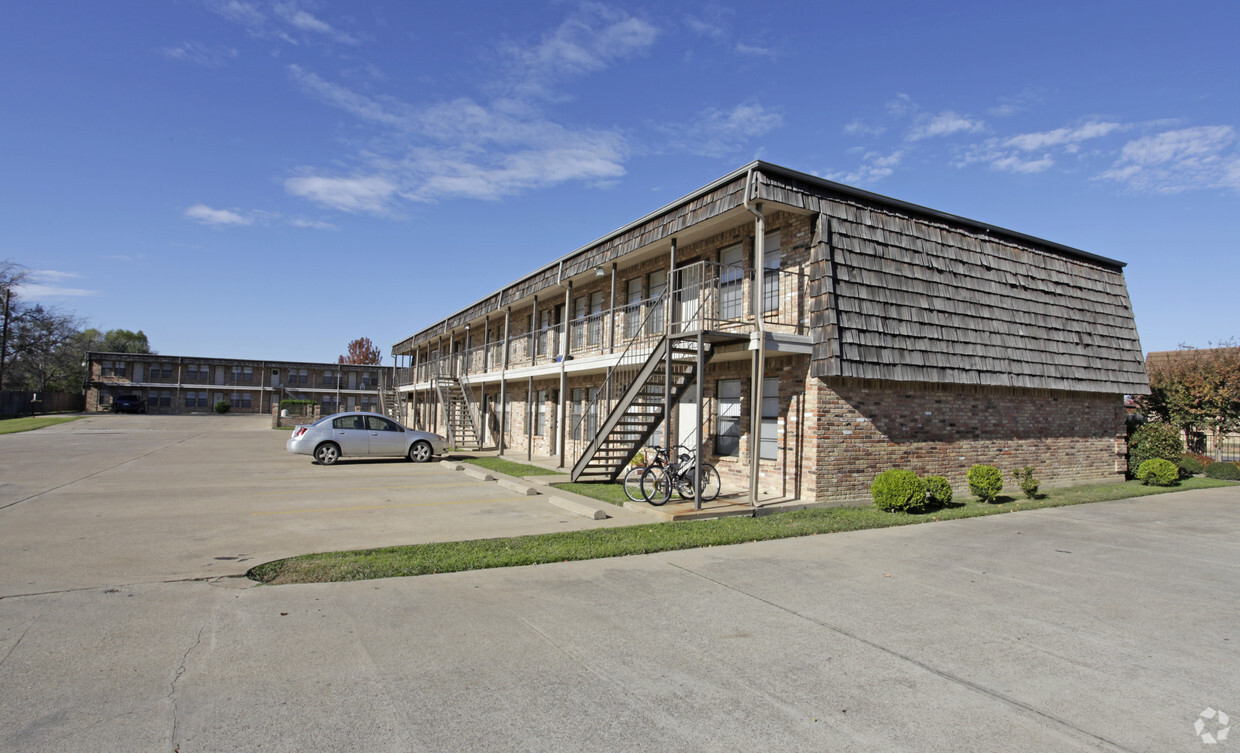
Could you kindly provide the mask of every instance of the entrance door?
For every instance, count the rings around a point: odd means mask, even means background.
[[[677,270],[676,281],[679,285],[676,295],[679,303],[679,309],[678,320],[680,324],[679,331],[684,332],[700,329],[700,303],[702,299],[702,275],[703,269],[701,263],[696,263]]]

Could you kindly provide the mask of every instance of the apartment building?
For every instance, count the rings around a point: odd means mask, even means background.
[[[636,454],[652,444],[680,444],[696,450],[730,482],[750,490],[751,504],[773,496],[821,501],[863,500],[874,475],[893,466],[946,476],[959,488],[972,463],[991,463],[1006,471],[1029,464],[1047,484],[1119,478],[1125,468],[1124,396],[1149,391],[1121,261],[893,199],[760,161],[752,163],[520,278],[394,345],[402,413],[410,424],[447,434],[457,446],[491,446],[522,457],[551,457],[578,479],[614,480]]]
[[[313,401],[324,415],[340,411],[357,409],[382,412],[393,404],[390,393],[385,397],[385,389],[391,386],[391,369],[375,365],[345,365],[325,363],[293,362],[91,352],[88,357],[87,411],[108,411],[117,395],[137,394],[145,400],[149,413],[210,413],[221,400],[230,404],[230,412],[267,413],[284,399]]]

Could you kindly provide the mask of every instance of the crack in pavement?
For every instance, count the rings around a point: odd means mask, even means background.
[[[46,591],[0,595],[0,601],[10,599],[78,593],[91,591],[128,588],[144,586],[186,583],[206,583],[210,585],[217,585],[224,581],[236,580],[241,581],[248,581],[254,586],[263,585],[243,575],[216,575],[130,583],[97,585]]]
[[[913,665],[952,683],[1001,702],[1021,711],[1050,722],[1077,736],[1083,736],[1095,744],[1100,743],[1120,753],[1136,753],[1131,749],[1035,707],[982,685],[933,666],[923,661],[863,637],[844,628],[796,611],[790,608],[705,575],[673,562],[666,562],[670,566],[687,574],[704,580],[735,593],[762,603],[800,619],[841,635]]]
[[[140,460],[162,451],[199,437],[207,432],[200,432],[172,443],[159,447],[141,455],[127,459],[48,489],[43,490],[29,496],[0,505],[0,510],[4,510],[19,504],[67,487],[98,475],[115,469],[132,462]]]
[[[174,671],[167,700],[172,704],[172,714],[171,743],[174,749],[180,749],[177,740],[178,727],[180,722],[178,717],[179,711],[176,695],[177,689],[177,683],[185,671],[188,657],[201,643],[203,634],[215,615],[211,615],[199,629],[194,643],[184,653],[178,666]]]

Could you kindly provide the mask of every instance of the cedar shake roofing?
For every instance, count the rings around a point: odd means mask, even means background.
[[[1148,383],[1121,262],[1048,241],[878,195],[759,161],[751,164],[539,270],[395,346],[394,353],[410,353],[415,345],[556,284],[561,279],[590,270],[742,207],[748,172],[756,174],[755,198],[767,213],[788,208],[817,218],[811,265],[811,333],[814,345],[811,372],[814,376],[1136,394],[1148,394]]]

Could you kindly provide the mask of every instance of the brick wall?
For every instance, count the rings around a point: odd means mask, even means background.
[[[1045,485],[1122,479],[1126,451],[1123,401],[1120,395],[992,388],[955,388],[942,386],[812,379],[807,382],[816,426],[812,450],[818,499],[869,499],[869,485],[877,473],[892,467],[945,476],[959,493],[967,493],[966,472],[975,462],[996,465],[1008,476],[1012,470],[1029,464]]]

